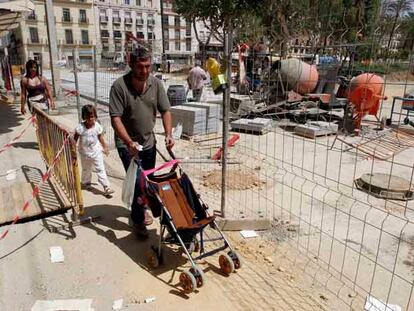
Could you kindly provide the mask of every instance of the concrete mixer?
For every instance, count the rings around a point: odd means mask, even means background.
[[[373,115],[378,119],[377,115],[381,99],[387,99],[383,94],[384,81],[382,77],[372,73],[363,73],[351,79],[347,93],[348,101],[352,104],[354,125],[355,129],[360,129],[362,118],[366,115]]]
[[[304,95],[312,92],[315,88],[318,82],[319,77],[316,65],[311,65],[305,62],[298,59],[290,58],[292,59],[280,60],[280,74],[283,82],[287,83],[290,89],[300,94]]]

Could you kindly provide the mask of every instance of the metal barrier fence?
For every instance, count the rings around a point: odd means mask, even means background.
[[[71,205],[79,215],[83,215],[83,201],[81,188],[78,161],[76,151],[76,145],[68,132],[53,121],[47,114],[35,107],[34,106],[33,112],[36,117],[37,134],[40,152],[43,159],[48,167],[55,165],[52,173],[60,188]],[[63,151],[60,157],[55,161],[55,157],[63,145]]]

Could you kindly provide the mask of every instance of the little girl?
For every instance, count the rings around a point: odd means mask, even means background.
[[[114,191],[110,188],[110,184],[104,167],[103,154],[108,155],[109,153],[108,148],[103,137],[103,127],[96,121],[97,117],[97,113],[95,107],[92,105],[85,105],[82,109],[82,116],[83,122],[78,125],[75,129],[74,138],[76,142],[80,137],[80,141],[78,149],[80,154],[82,168],[82,174],[81,181],[84,187],[88,189],[91,185],[92,171],[93,165],[96,170],[98,177],[98,182],[103,186],[105,195],[110,196]]]

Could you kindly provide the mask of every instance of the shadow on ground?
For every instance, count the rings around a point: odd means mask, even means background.
[[[25,116],[20,115],[19,106],[17,105],[12,105],[1,103],[0,104],[0,115],[1,119],[0,126],[0,134],[3,134],[8,133],[13,131],[15,127],[20,126],[25,119]]]
[[[162,249],[163,253],[163,264],[159,267],[155,269],[150,269],[148,265],[146,255],[152,246],[158,246],[159,236],[154,227],[149,230],[149,238],[145,240],[138,240],[128,224],[128,218],[131,212],[122,206],[116,205],[95,205],[86,208],[88,217],[102,216],[96,223],[86,224],[84,226],[95,231],[99,235],[105,238],[116,246],[121,250],[143,269],[150,273],[159,280],[171,287],[170,293],[186,299],[190,298],[181,289],[178,284],[172,284],[176,273],[180,273],[186,268],[182,267],[188,260],[184,257],[176,246],[163,245]],[[118,239],[115,232],[126,231],[130,233]],[[171,272],[171,275],[165,276],[161,277],[163,274]],[[210,267],[209,270],[216,270]]]

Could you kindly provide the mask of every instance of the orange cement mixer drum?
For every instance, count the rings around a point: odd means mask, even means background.
[[[382,97],[382,93],[384,84],[384,80],[379,76],[375,74],[369,73],[364,73],[353,78],[350,83],[350,88],[349,92],[348,99],[355,107],[356,111],[365,114],[376,115],[379,109],[379,104]]]

